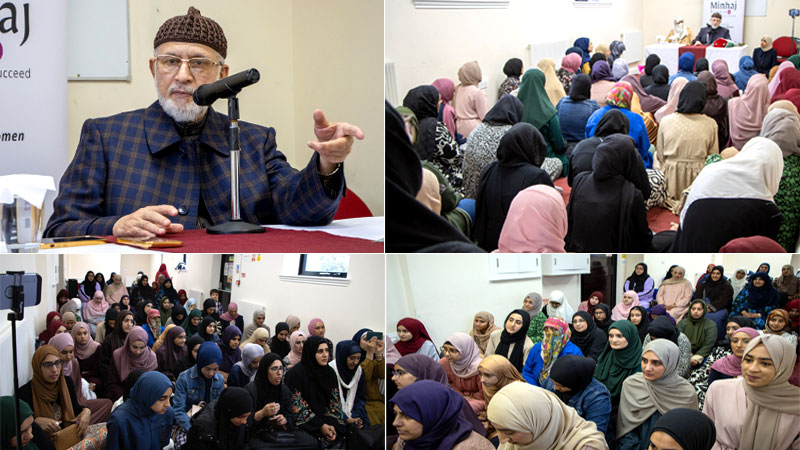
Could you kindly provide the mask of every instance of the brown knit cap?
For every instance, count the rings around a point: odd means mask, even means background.
[[[154,49],[166,42],[180,42],[197,43],[205,45],[219,52],[222,57],[226,59],[227,47],[227,41],[223,31],[219,24],[210,18],[203,17],[198,9],[190,7],[186,15],[173,17],[164,22],[158,31],[154,40]]]

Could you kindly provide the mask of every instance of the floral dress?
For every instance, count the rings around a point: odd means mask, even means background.
[[[760,313],[761,317],[751,319],[756,323],[758,329],[763,330],[766,326],[766,319],[768,315],[776,306],[768,305],[760,309],[752,307],[749,303],[749,293],[750,285],[748,284],[741,290],[738,296],[734,299],[729,317],[741,315],[742,311],[746,311],[754,313]]]
[[[507,77],[501,84],[498,91],[498,99],[502,97],[503,95],[511,93],[519,88],[520,84],[520,77]]]
[[[572,81],[576,74],[565,69],[561,68],[557,72],[557,77],[562,84],[567,95],[569,95],[570,90]]]
[[[544,312],[540,312],[535,316],[531,319],[529,329],[528,327],[527,336],[530,338],[534,345],[542,341],[543,335],[543,327],[547,317]]]
[[[459,149],[457,142],[453,138],[446,126],[441,122],[437,122],[435,137],[436,149],[434,155],[427,159],[430,162],[445,176],[454,188],[463,195],[463,176],[462,172],[463,156]]]
[[[790,155],[784,159],[784,168],[778,191],[774,198],[775,203],[782,215],[782,220],[778,234],[777,241],[789,254],[795,251],[800,233],[800,192],[800,155]]]
[[[708,383],[711,366],[714,362],[727,356],[732,354],[732,352],[728,346],[715,346],[703,365],[694,370],[689,377],[688,381],[692,384],[695,389],[697,395],[699,408],[702,410],[704,405],[705,397],[708,387]]]

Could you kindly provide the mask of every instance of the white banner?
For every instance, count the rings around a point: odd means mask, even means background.
[[[67,118],[66,37],[67,2],[46,0],[12,0],[2,2],[0,9],[0,97],[2,101],[0,112],[0,175],[19,174],[53,175],[57,185],[67,165]],[[55,192],[49,192],[45,200],[45,224],[51,214]]]
[[[745,14],[745,0],[703,0],[703,11],[701,21],[701,28],[710,23],[711,15],[715,12],[719,12],[722,16],[722,21],[721,26],[726,27],[730,32],[731,38],[738,43],[743,42],[743,25]]]

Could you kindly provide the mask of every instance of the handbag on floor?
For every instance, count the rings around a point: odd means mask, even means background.
[[[76,424],[74,424],[53,434],[50,437],[51,442],[56,449],[57,450],[66,450],[82,440],[78,434],[78,428]]]

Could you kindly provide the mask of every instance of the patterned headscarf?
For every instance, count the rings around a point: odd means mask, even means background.
[[[617,82],[610,90],[607,97],[607,104],[621,108],[630,109],[630,107],[633,95],[633,88],[630,83],[622,81],[623,82]]]
[[[571,333],[568,325],[566,321],[557,317],[550,317],[545,322],[543,329],[543,337],[541,347],[541,357],[545,363],[539,376],[539,382],[542,383],[548,378],[550,369],[555,361],[558,357],[566,344],[569,340]]]

